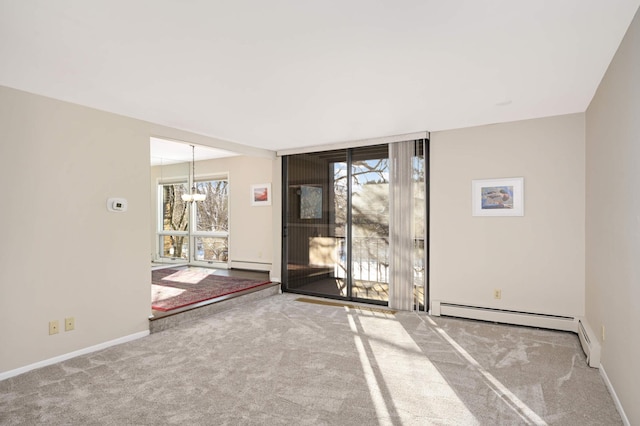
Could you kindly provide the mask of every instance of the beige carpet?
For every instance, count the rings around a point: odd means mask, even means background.
[[[597,370],[588,367],[575,334],[428,316],[411,312],[390,313],[385,311],[299,302],[294,295],[286,294],[248,303],[190,324],[153,334],[146,338],[56,364],[0,382],[0,424],[99,425],[387,425],[517,425],[522,424],[605,425],[623,424]]]

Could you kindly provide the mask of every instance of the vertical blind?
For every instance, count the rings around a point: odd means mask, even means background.
[[[390,250],[389,285],[389,307],[401,310],[411,310],[414,305],[425,301],[426,283],[426,274],[424,266],[426,262],[424,249],[426,243],[424,234],[426,227],[425,221],[426,201],[424,196],[425,172],[424,140],[398,142],[389,144],[390,170],[391,174],[390,185],[390,191],[389,246]],[[422,300],[416,301],[417,289],[422,289]]]

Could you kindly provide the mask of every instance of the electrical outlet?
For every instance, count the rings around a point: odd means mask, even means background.
[[[67,317],[69,318],[65,318],[65,331],[70,331],[74,330],[75,326],[75,321],[74,317]]]
[[[494,299],[501,299],[501,289],[494,289]]]
[[[58,333],[59,331],[59,322],[58,320],[54,320],[49,322],[49,335],[53,335]]]

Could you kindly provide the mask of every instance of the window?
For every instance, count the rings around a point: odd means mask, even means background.
[[[211,178],[196,181],[197,192],[206,194],[205,200],[194,204],[182,201],[182,195],[189,192],[189,185],[187,181],[167,182],[162,182],[158,184],[159,196],[159,227],[158,231],[159,257],[165,260],[185,262],[224,263],[228,262],[229,221],[228,216],[228,179],[226,175],[219,177]]]
[[[189,205],[182,200],[181,195],[188,192],[187,182],[177,182],[175,183],[161,183],[159,186],[160,218],[159,222],[160,228],[158,231],[160,257],[175,260],[189,260]]]
[[[228,181],[226,177],[213,179],[205,180],[196,182],[197,192],[206,194],[205,200],[196,204],[194,221],[195,227],[193,233],[195,250],[194,261],[215,262],[228,262],[228,237],[229,233],[228,218]]]

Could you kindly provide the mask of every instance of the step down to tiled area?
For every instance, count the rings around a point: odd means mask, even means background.
[[[194,321],[248,302],[261,299],[275,295],[280,294],[280,283],[271,283],[260,287],[205,301],[173,311],[167,312],[155,312],[149,319],[150,334],[161,331],[186,323]]]

